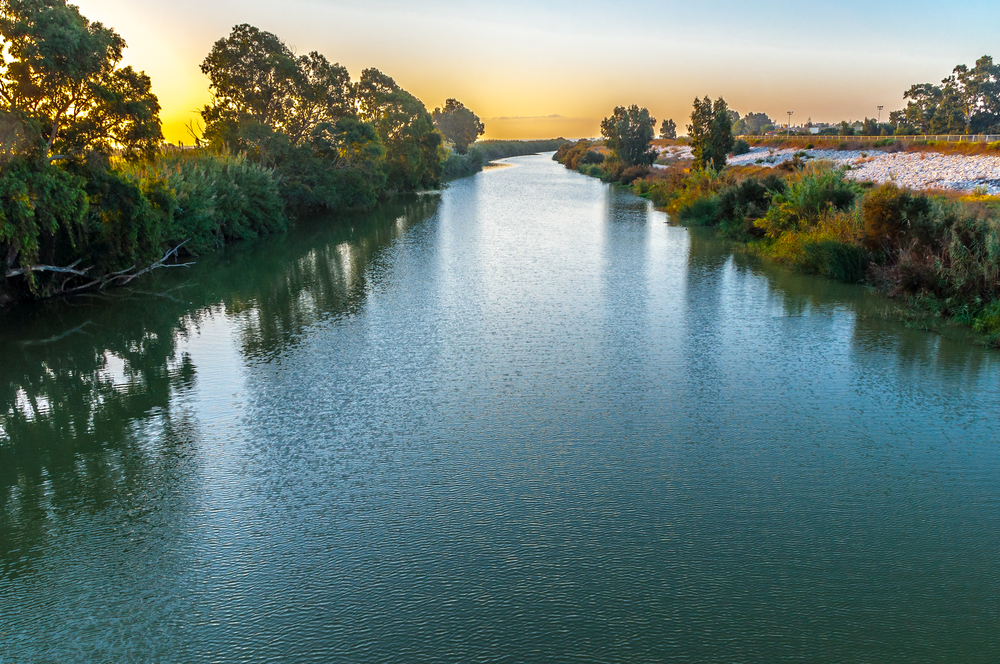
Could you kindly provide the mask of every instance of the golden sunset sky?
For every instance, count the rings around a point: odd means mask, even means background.
[[[462,101],[486,122],[486,138],[532,138],[597,136],[600,121],[616,105],[640,104],[659,119],[674,118],[682,134],[695,96],[723,97],[738,112],[762,111],[781,122],[792,109],[794,122],[873,118],[878,104],[886,105],[882,117],[903,105],[902,92],[914,82],[939,82],[958,63],[970,64],[986,53],[1000,58],[995,37],[1000,21],[994,3],[977,0],[950,3],[826,1],[798,4],[786,2],[661,2],[625,0],[616,3],[523,1],[484,2],[371,0],[365,2],[228,0],[77,0],[83,15],[117,29],[129,45],[125,62],[149,74],[163,109],[164,132],[168,140],[190,142],[185,127],[209,99],[207,80],[197,68],[214,43],[241,22],[278,34],[297,54],[315,50],[346,66],[355,80],[367,66],[381,69],[432,109],[451,96]]]

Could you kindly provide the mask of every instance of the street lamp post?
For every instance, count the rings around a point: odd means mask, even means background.
[[[879,125],[880,123],[880,117],[881,111],[884,107],[883,105],[879,105],[877,106],[878,112],[878,117],[877,121]]]
[[[790,137],[791,116],[793,115],[793,111],[787,111],[788,119],[787,129],[786,136]]]

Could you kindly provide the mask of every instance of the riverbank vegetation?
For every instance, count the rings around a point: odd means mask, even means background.
[[[472,148],[485,127],[473,112],[453,98],[431,114],[419,100],[378,69],[365,69],[354,83],[347,69],[316,52],[297,56],[278,36],[243,23],[215,43],[200,67],[209,80],[212,102],[201,111],[201,124],[191,126],[194,149],[164,146],[159,116],[160,107],[148,75],[121,64],[127,43],[112,29],[88,19],[64,0],[0,0],[0,304],[126,283],[154,267],[170,266],[179,257],[217,249],[228,241],[286,229],[293,220],[304,215],[369,209],[387,195],[439,187],[442,179],[477,172],[488,160],[558,146],[558,142],[488,142]]]
[[[689,132],[695,160],[650,170],[634,178],[604,167],[607,148],[584,140],[561,147],[554,157],[569,168],[614,183],[627,184],[682,224],[712,227],[721,235],[744,244],[749,251],[806,272],[849,283],[864,284],[885,295],[904,301],[911,310],[969,325],[1000,346],[1000,199],[981,195],[906,190],[892,183],[879,184],[849,180],[846,169],[827,163],[793,159],[772,168],[761,166],[726,166],[725,151],[735,149],[725,100],[695,100]],[[633,146],[635,153],[643,154],[642,146]]]

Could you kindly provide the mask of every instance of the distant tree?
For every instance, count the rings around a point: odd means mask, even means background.
[[[158,99],[152,94],[150,77],[129,67],[120,66],[126,43],[115,31],[99,23],[92,23],[82,16],[77,7],[66,4],[65,0],[0,0],[0,110],[32,118],[40,124],[46,155],[59,154],[80,155],[91,150],[107,153],[117,151],[127,157],[152,154],[162,141]]]
[[[727,155],[733,150],[734,140],[732,133],[733,111],[729,110],[724,99],[720,97],[715,103],[713,110],[714,115],[710,131],[712,146],[712,161],[714,169],[718,172],[725,168]],[[737,112],[736,119],[740,118]]]
[[[322,123],[332,123],[353,111],[349,73],[340,64],[332,64],[321,54],[314,52],[298,57],[275,35],[246,24],[233,27],[230,37],[218,40],[200,67],[209,80],[213,101],[202,110],[206,138],[221,142],[239,142],[241,129],[253,124],[267,127],[285,136],[294,145],[307,140],[313,130]]]
[[[964,134],[967,130],[967,117],[964,111],[964,104],[959,92],[954,86],[947,86],[942,91],[941,99],[934,112],[929,124],[929,133],[942,135],[955,134]]]
[[[971,69],[965,65],[957,65],[950,76],[942,80],[941,85],[926,83],[913,85],[904,94],[904,99],[908,100],[903,115],[906,124],[921,133],[991,133],[1000,131],[1000,65],[995,65],[991,56],[982,56]]]
[[[845,136],[853,136],[855,132],[851,124],[847,121],[841,121],[840,126],[840,135]]]
[[[953,69],[954,84],[963,102],[969,133],[993,133],[1000,130],[1000,65],[995,65],[992,57],[984,55],[976,61],[975,66],[971,69],[962,64]]]
[[[864,136],[874,136],[879,135],[879,126],[876,118],[868,118],[866,117],[863,123],[863,127],[861,133]]]
[[[696,170],[703,170],[711,165],[713,156],[713,146],[711,142],[711,129],[713,118],[713,106],[711,100],[707,96],[703,99],[695,98],[691,118],[691,124],[686,127],[691,143],[694,161],[692,167]]]
[[[695,99],[691,117],[692,123],[687,128],[693,150],[694,160],[693,168],[699,170],[711,167],[717,171],[721,171],[725,167],[727,154],[733,149],[732,118],[725,100],[721,97],[714,103],[706,96],[703,100]]]
[[[764,133],[766,127],[773,127],[774,121],[765,113],[758,113],[750,112],[745,115],[743,119],[746,125],[748,134],[755,135],[760,135]]]
[[[447,99],[444,108],[435,108],[432,114],[434,123],[444,136],[454,144],[456,151],[460,154],[466,154],[469,146],[485,131],[485,126],[476,114],[455,99]]]
[[[676,128],[676,122],[672,119],[664,119],[661,124],[659,132],[661,139],[676,139],[677,135]]]
[[[442,134],[436,130],[432,117],[421,101],[397,85],[393,79],[372,67],[363,71],[360,80],[355,87],[355,98],[360,119],[374,125],[382,142],[385,146],[389,188],[396,190],[411,190],[439,185],[442,172]]]
[[[602,136],[613,157],[626,167],[653,164],[658,153],[650,147],[654,134],[655,118],[651,117],[647,109],[633,105],[629,107],[616,107],[610,117],[604,118],[601,124]]]

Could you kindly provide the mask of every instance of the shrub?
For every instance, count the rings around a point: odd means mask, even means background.
[[[980,313],[975,317],[972,324],[974,329],[991,337],[991,341],[995,344],[1000,340],[1000,301],[994,301],[982,309]]]
[[[871,262],[871,253],[860,247],[835,240],[807,241],[802,242],[802,248],[804,253],[803,266],[806,270],[838,281],[849,283],[857,283],[863,280]]]
[[[751,149],[749,144],[746,140],[742,139],[738,139],[734,142],[731,154],[735,156],[742,155],[750,153]]]
[[[820,164],[811,166],[808,170],[795,177],[784,192],[775,194],[772,199],[773,203],[765,216],[756,223],[757,227],[765,231],[768,236],[774,238],[789,230],[797,230],[817,220],[824,214],[832,210],[847,210],[854,202],[857,190],[853,182],[847,179],[843,170],[826,168]]]
[[[618,179],[619,184],[628,185],[637,179],[644,177],[650,173],[650,167],[645,165],[635,165],[623,169]]]
[[[248,239],[287,228],[288,220],[273,171],[253,163],[244,156],[200,152],[164,155],[151,162],[123,166],[123,175],[143,190],[149,199],[159,201],[158,208],[162,209],[172,204],[163,195],[164,190],[172,193],[173,201],[163,240],[173,246],[188,239],[185,249],[195,255],[218,248],[231,239]]]
[[[926,226],[919,217],[926,217],[930,210],[930,202],[926,196],[916,195],[902,189],[890,182],[877,187],[865,195],[861,203],[861,210],[864,223],[864,243],[870,250],[885,249],[898,245],[902,237],[907,234],[916,223],[918,228]]]
[[[718,223],[719,219],[719,206],[717,197],[713,195],[699,197],[685,204],[678,209],[677,213],[680,220],[686,223],[694,225],[710,226]]]

